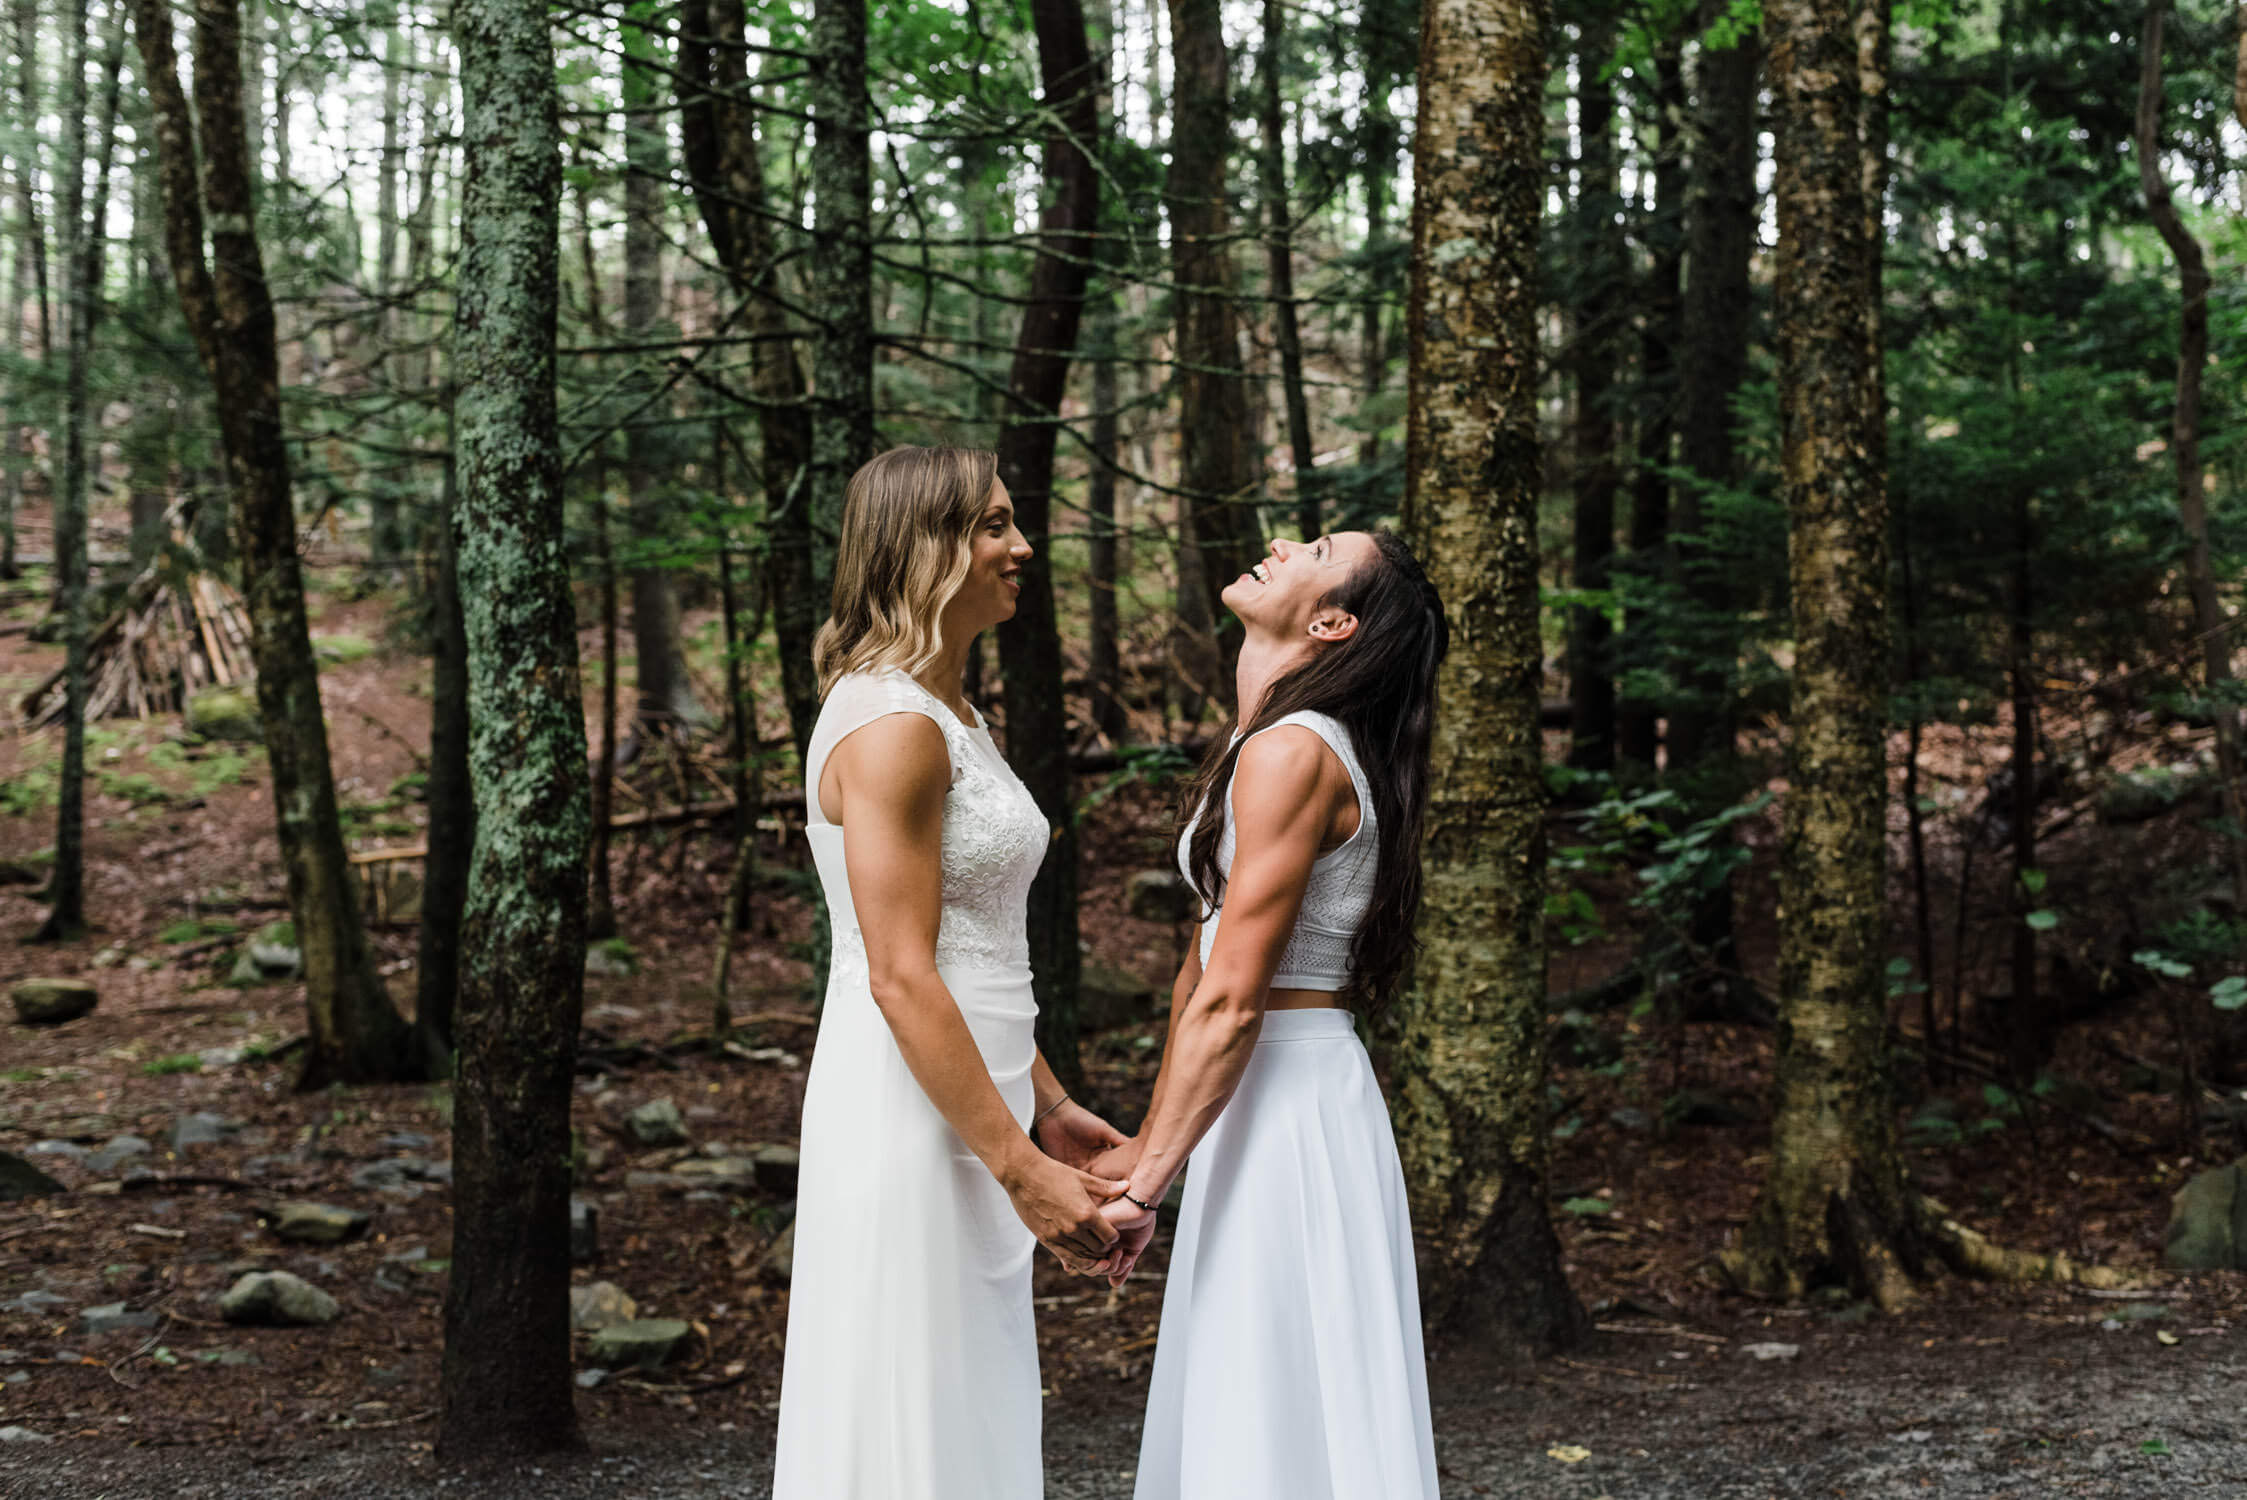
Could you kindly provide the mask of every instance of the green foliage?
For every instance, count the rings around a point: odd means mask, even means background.
[[[1606,936],[1596,904],[1582,886],[1562,877],[1590,880],[1606,877],[1635,862],[1638,885],[1628,904],[1665,927],[1682,929],[1701,902],[1752,857],[1728,831],[1739,821],[1760,815],[1772,802],[1770,793],[1760,793],[1699,819],[1690,819],[1690,807],[1683,795],[1669,788],[1627,792],[1608,775],[1548,766],[1548,783],[1570,793],[1594,786],[1601,792],[1595,804],[1571,815],[1590,834],[1591,842],[1557,846],[1550,857],[1545,913],[1572,946]]]
[[[1192,770],[1192,763],[1182,750],[1170,744],[1128,745],[1118,748],[1119,766],[1097,786],[1080,797],[1074,810],[1078,820],[1126,787],[1145,785],[1161,786]]]
[[[144,1064],[141,1070],[145,1076],[164,1076],[200,1072],[202,1065],[200,1057],[192,1052],[161,1057]]]

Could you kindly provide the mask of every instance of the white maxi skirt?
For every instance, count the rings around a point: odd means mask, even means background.
[[[1193,1155],[1170,1262],[1134,1500],[1437,1500],[1438,1492],[1414,1259],[1402,1171],[1385,1102],[1347,1011],[1326,1008],[1269,1012],[1239,1088]]]
[[[1039,1500],[1043,1493],[1041,1396],[1030,1278],[1035,1241],[996,1180],[945,1121],[912,1075],[869,993],[862,964],[832,975],[804,1099],[798,1207],[775,1466],[774,1500]],[[1000,1092],[1020,1123],[1032,1112],[1035,1007],[1029,974],[939,966]]]

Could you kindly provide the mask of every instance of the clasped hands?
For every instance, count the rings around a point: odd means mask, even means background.
[[[1036,1122],[1032,1136],[1045,1156],[1062,1169],[1014,1190],[1017,1209],[1039,1240],[1071,1273],[1105,1278],[1113,1288],[1122,1286],[1153,1237],[1158,1215],[1123,1196],[1140,1156],[1141,1142],[1125,1136],[1085,1107],[1066,1099]]]

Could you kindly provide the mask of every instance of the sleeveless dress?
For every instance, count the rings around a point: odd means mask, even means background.
[[[1349,1011],[1338,1007],[1268,1011],[1238,1089],[1192,1155],[1168,1271],[1134,1500],[1437,1500],[1438,1490],[1414,1259],[1403,1174],[1385,1102]],[[1319,734],[1348,770],[1358,797],[1361,827],[1343,845],[1319,859],[1272,984],[1276,988],[1338,990],[1347,982],[1349,944],[1368,902],[1378,864],[1374,805],[1346,728],[1327,715],[1303,712],[1268,726],[1298,725]],[[1234,843],[1228,804],[1217,865],[1229,874]],[[1203,923],[1201,952],[1206,961],[1222,919],[1222,904]],[[1190,826],[1178,849],[1187,877]]]
[[[1026,896],[1051,838],[1046,819],[999,753],[980,717],[972,728],[907,675],[888,672],[846,675],[828,693],[806,757],[807,830],[832,917],[832,966],[803,1105],[800,1182],[775,1469],[774,1500],[1038,1500],[1042,1495],[1041,1394],[1030,1282],[1035,1241],[995,1179],[944,1120],[913,1077],[870,993],[862,924],[881,918],[854,905],[845,866],[842,828],[825,822],[816,789],[828,754],[850,732],[891,713],[920,713],[942,728],[953,771],[942,826],[942,908],[935,962],[1009,1108],[1022,1124],[1031,1118],[1035,1012],[1025,931]]]

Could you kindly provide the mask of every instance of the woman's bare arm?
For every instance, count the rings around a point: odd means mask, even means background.
[[[1097,1210],[1115,1187],[1061,1164],[1038,1150],[1005,1104],[960,1011],[936,969],[934,954],[942,907],[941,852],[943,811],[951,767],[941,729],[923,715],[902,712],[877,719],[846,737],[831,754],[843,817],[845,863],[866,946],[871,993],[917,1082],[954,1131],[1008,1192],[1026,1225],[1074,1270],[1089,1270],[1116,1236]]]

